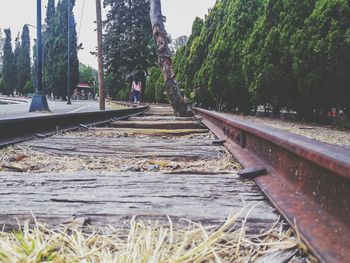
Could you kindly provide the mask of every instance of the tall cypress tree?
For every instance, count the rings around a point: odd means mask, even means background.
[[[2,30],[0,27],[0,75],[2,75],[2,71],[3,59],[3,50],[4,40],[2,34]]]
[[[30,50],[30,41],[29,30],[27,25],[25,25],[22,32],[20,46],[17,59],[17,90],[21,93],[23,93],[26,84],[31,78],[31,71]]]
[[[44,49],[44,57],[43,61],[44,67],[43,73],[44,83],[44,92],[49,93],[55,91],[54,73],[53,69],[55,61],[54,59],[55,57],[55,41],[56,37],[54,33],[56,16],[55,0],[49,0],[47,6],[45,22],[45,30],[43,35]]]
[[[14,61],[15,65],[14,72],[15,77],[14,88],[14,92],[17,92],[18,88],[18,81],[17,83],[18,75],[18,64],[20,51],[21,47],[20,34],[18,31],[18,34],[15,40],[15,48],[13,52],[14,56]]]
[[[32,82],[35,86],[35,90],[37,88],[36,85],[37,84],[36,79],[36,71],[37,55],[37,50],[36,39],[34,39],[33,44],[32,50],[33,54],[33,61],[32,68],[31,73],[32,71],[31,78]]]
[[[67,0],[59,1],[56,9],[53,33],[55,37],[53,48],[55,52],[52,54],[53,62],[53,81],[54,93],[64,99],[67,95],[67,70],[68,58],[67,54],[68,46],[68,36],[67,34],[68,30],[67,17],[68,19],[67,6]],[[72,0],[72,5],[70,9],[72,20],[70,24],[72,28],[71,31],[71,47],[72,47],[70,55],[71,59],[72,70],[71,87],[75,87],[79,80],[79,63],[77,53],[78,52],[77,39],[76,24],[74,18],[73,12],[73,8],[75,4],[75,0]]]
[[[230,108],[238,108],[243,111],[249,111],[251,107],[242,107],[246,106],[272,105],[275,115],[282,108],[296,111],[305,118],[324,117],[330,107],[337,107],[350,115],[349,85],[350,79],[350,7],[347,0],[313,0],[303,1],[281,0],[223,0],[217,2],[206,17],[204,24],[199,33],[194,31],[185,47],[179,49],[175,58],[175,69],[188,97],[208,106],[219,108],[222,103]]]
[[[3,88],[2,92],[7,95],[13,95],[14,87],[15,89],[16,77],[16,65],[14,55],[12,50],[11,37],[11,30],[9,29],[4,29],[5,37],[3,52],[3,67],[2,71],[3,77]]]

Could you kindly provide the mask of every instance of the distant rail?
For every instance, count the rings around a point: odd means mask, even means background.
[[[5,147],[9,145],[30,139],[41,135],[59,131],[76,129],[82,125],[96,124],[107,123],[114,120],[127,118],[130,116],[142,114],[146,110],[148,109],[148,105],[143,107],[138,107],[126,109],[103,111],[99,111],[79,113],[74,113],[50,115],[32,117],[18,118],[4,119],[0,120],[0,147]]]
[[[256,182],[279,211],[300,236],[307,245],[321,262],[347,262],[350,257],[350,148],[327,144],[269,127],[235,119],[231,115],[214,112],[198,108],[193,108],[197,115],[201,117],[203,122],[220,140],[224,140],[226,148],[236,157],[245,168],[262,168],[267,170],[266,175],[254,177]]]

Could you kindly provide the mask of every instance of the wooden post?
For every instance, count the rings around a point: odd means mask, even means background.
[[[96,0],[96,11],[97,31],[97,35],[98,55],[98,72],[99,92],[99,109],[101,110],[105,110],[105,86],[104,82],[103,63],[103,57],[102,36],[102,25],[101,4],[101,0]]]

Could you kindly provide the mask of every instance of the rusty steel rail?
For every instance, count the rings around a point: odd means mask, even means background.
[[[347,262],[350,258],[350,149],[343,147],[320,142],[273,128],[249,122],[237,120],[231,115],[209,111],[194,107],[197,116],[201,117],[204,124],[221,140],[226,140],[225,146],[241,163],[246,168],[263,168],[267,169],[267,175],[257,176],[255,180],[262,190],[288,222],[297,232],[308,247],[321,262]]]
[[[58,114],[41,116],[20,118],[4,119],[0,120],[0,148],[34,138],[43,135],[51,134],[52,132],[73,130],[86,125],[93,124],[97,125],[101,124],[105,124],[111,121],[119,119],[123,119],[140,114],[141,114],[149,108],[147,105],[142,107],[138,107],[125,109],[104,111],[98,111],[78,113]]]

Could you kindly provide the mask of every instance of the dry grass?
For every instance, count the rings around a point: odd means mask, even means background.
[[[168,225],[160,225],[155,222],[143,222],[135,219],[131,220],[128,230],[117,230],[111,227],[94,231],[82,231],[82,229],[71,226],[53,230],[38,223],[32,228],[26,223],[19,232],[9,233],[0,233],[0,262],[82,262],[86,263],[99,262],[107,263],[112,262],[134,263],[151,262],[193,263],[212,262],[252,262],[267,255],[279,252],[293,251],[291,258],[305,257],[304,251],[305,247],[293,234],[290,229],[284,230],[283,223],[277,222],[266,232],[258,235],[248,236],[245,232],[245,223],[251,210],[245,207],[240,211],[230,216],[220,227],[206,227],[193,222],[188,222],[188,228],[175,227],[170,219]],[[238,228],[238,218],[245,212],[245,218]],[[306,263],[315,261],[311,256],[307,256]]]
[[[251,116],[245,117],[236,115],[234,116],[246,120],[247,120],[259,123],[283,130],[291,132],[300,135],[323,142],[343,146],[350,147],[350,130],[340,130],[329,126],[325,126],[315,125],[311,127],[309,123],[286,121],[260,117],[249,117]]]
[[[28,147],[17,145],[0,150],[0,171],[7,171],[39,173],[62,172],[93,171],[108,171],[112,172],[131,171],[137,171],[141,172],[146,171],[162,172],[185,171],[204,171],[209,172],[231,171],[240,169],[240,165],[230,154],[227,150],[218,151],[217,158],[208,160],[196,160],[189,162],[163,159],[135,158],[126,159],[110,157],[76,156],[77,157],[55,154],[32,149]]]
[[[125,109],[130,108],[129,106],[125,105],[112,101],[107,101],[107,105],[108,109],[113,110]]]

